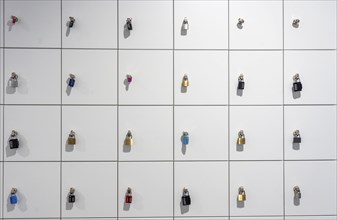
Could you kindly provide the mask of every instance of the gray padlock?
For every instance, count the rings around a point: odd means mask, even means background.
[[[12,74],[9,80],[9,87],[15,88],[18,87],[18,75],[14,72],[12,72]]]

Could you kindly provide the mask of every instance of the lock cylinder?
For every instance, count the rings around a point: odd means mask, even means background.
[[[191,205],[191,198],[188,190],[185,186],[183,189],[182,201],[182,205],[185,206]]]
[[[295,130],[293,133],[293,143],[301,143],[301,138],[299,130]]]
[[[237,199],[240,203],[241,202],[246,201],[246,193],[243,187],[241,187],[243,186],[239,187]]]
[[[189,80],[187,75],[186,74],[183,76],[182,85],[184,87],[188,87],[189,85]]]
[[[242,74],[240,74],[238,78],[238,85],[237,89],[240,90],[244,90],[245,84],[244,79],[244,75]]]
[[[293,91],[296,92],[302,91],[302,84],[300,80],[300,77],[298,73],[296,73],[293,77],[293,82],[294,80],[293,85]]]
[[[19,141],[17,135],[18,137],[18,132],[14,130],[12,130],[9,141],[9,148],[11,149],[15,149],[19,148]]]
[[[68,136],[68,137],[67,141],[68,145],[76,145],[76,135],[75,137],[76,133],[72,130],[71,130]]]
[[[125,140],[124,139],[124,144],[128,146],[132,146],[133,144],[133,139],[132,132],[129,130],[127,133]]]
[[[242,145],[246,144],[245,134],[244,134],[243,130],[240,130],[238,134],[237,143],[238,145]]]
[[[11,191],[9,201],[10,199],[10,204],[14,204],[13,205],[18,203],[18,197],[16,193],[17,193],[17,189],[16,188],[12,188]]]
[[[131,204],[132,202],[133,197],[132,194],[132,189],[129,187],[128,186],[127,191],[125,197],[125,203]]]
[[[187,18],[185,17],[183,21],[182,28],[182,29],[186,31],[189,30],[189,24]]]
[[[297,199],[301,199],[301,192],[299,186],[295,186],[293,189],[294,193],[294,198]]]

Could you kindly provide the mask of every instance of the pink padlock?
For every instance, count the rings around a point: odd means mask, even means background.
[[[131,75],[127,75],[127,79],[128,83],[131,83],[132,81],[132,76]]]

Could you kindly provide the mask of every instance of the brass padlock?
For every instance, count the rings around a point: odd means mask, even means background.
[[[189,85],[189,80],[187,75],[185,74],[183,78],[182,85],[184,87],[188,87]]]
[[[133,139],[131,131],[129,130],[126,136],[124,143],[125,145],[132,146],[133,144]]]
[[[244,145],[246,142],[245,138],[245,134],[244,134],[243,130],[240,130],[238,134],[237,144],[240,145]]]
[[[68,142],[68,145],[76,145],[76,140],[75,133],[72,129],[70,133],[71,134],[69,134],[67,142]]]
[[[246,201],[246,194],[244,189],[241,185],[241,187],[239,187],[239,192],[237,198],[238,201],[241,202]]]

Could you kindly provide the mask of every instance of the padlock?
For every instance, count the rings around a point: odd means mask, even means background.
[[[17,189],[16,188],[12,188],[11,193],[9,200],[10,200],[10,204],[17,204],[18,202],[18,198],[16,194],[17,193]]]
[[[239,90],[243,90],[245,85],[243,73],[242,75],[241,73],[238,79],[238,85],[237,89]]]
[[[301,192],[299,186],[295,186],[293,189],[294,193],[294,198],[299,199],[301,199]]]
[[[185,74],[183,77],[182,86],[184,87],[188,87],[189,85],[189,80],[187,75]]]
[[[18,75],[14,72],[12,72],[12,74],[9,80],[9,86],[13,88],[19,87],[18,86]]]
[[[68,27],[71,28],[73,27],[75,22],[75,18],[70,16],[69,18],[70,20],[68,24]]]
[[[14,130],[13,129],[9,140],[9,148],[11,149],[15,149],[19,148],[19,141],[17,136],[17,132]]]
[[[126,25],[127,25],[127,29],[129,30],[133,30],[132,23],[132,18],[127,18]]]
[[[75,203],[76,199],[75,195],[74,192],[75,194],[75,189],[74,188],[70,188],[68,196],[68,203]]]
[[[131,75],[127,75],[127,82],[130,83],[132,82],[133,77]]]
[[[70,133],[69,133],[67,141],[68,145],[76,145],[76,138],[75,133],[72,129]]]
[[[133,144],[133,139],[131,131],[129,130],[127,134],[125,139],[124,144],[128,146],[132,146]]]
[[[73,74],[69,74],[69,78],[68,85],[70,87],[74,87],[75,81],[75,75]]]
[[[188,145],[189,143],[189,133],[185,131],[184,130],[182,138],[182,142],[184,145]]]
[[[182,28],[182,29],[186,31],[189,30],[189,24],[187,18],[185,17],[183,21]]]
[[[182,204],[183,206],[187,206],[191,204],[191,200],[188,189],[186,188],[183,189],[183,194],[181,200],[182,198]]]
[[[244,130],[240,130],[238,135],[237,142],[238,145],[242,145],[246,144],[245,135],[243,131]]]
[[[15,16],[13,15],[11,16],[12,24],[14,24],[18,22],[18,18]]]
[[[245,191],[243,187],[239,187],[239,192],[237,198],[238,201],[241,202],[246,201],[246,195]]]
[[[301,143],[301,138],[299,130],[297,130],[293,132],[293,143]]]
[[[301,19],[294,19],[292,24],[294,25],[292,26],[297,26],[295,27],[299,26],[300,20]]]
[[[129,186],[127,189],[127,192],[125,196],[125,203],[130,203],[128,204],[132,203],[132,197],[133,199],[132,194],[132,190]]]
[[[302,84],[300,80],[299,74],[298,73],[294,75],[293,78],[293,82],[294,80],[293,85],[293,91],[296,92],[302,91]]]

